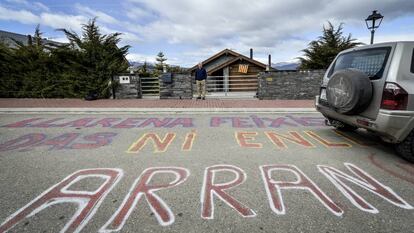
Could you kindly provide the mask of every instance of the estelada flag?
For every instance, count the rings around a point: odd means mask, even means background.
[[[238,72],[243,73],[247,73],[248,71],[248,69],[249,65],[247,64],[239,64]]]

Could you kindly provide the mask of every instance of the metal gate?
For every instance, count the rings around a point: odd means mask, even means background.
[[[157,77],[140,77],[140,84],[142,96],[159,96],[160,94],[160,85],[159,78]]]
[[[214,96],[220,97],[224,96],[233,97],[241,97],[252,98],[256,96],[258,88],[258,79],[257,75],[242,75],[238,76],[207,76],[206,88],[209,95]]]

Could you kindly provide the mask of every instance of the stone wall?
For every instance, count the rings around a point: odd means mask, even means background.
[[[160,76],[160,99],[192,99],[193,97],[193,93],[192,91],[193,87],[192,80],[193,78],[188,74],[173,74],[172,79],[172,83],[165,83]]]
[[[317,94],[318,96],[320,86],[325,70],[313,70],[311,71],[289,71],[265,72],[258,74],[259,83],[258,94],[258,98],[263,100],[274,99],[290,99],[294,100],[307,99],[314,99]]]
[[[142,96],[140,92],[140,86],[139,77],[134,75],[120,75],[118,76],[114,76],[114,82],[117,82],[117,86],[115,92],[115,98],[118,99],[135,99],[142,98]],[[121,78],[126,76],[129,77],[129,83],[122,83]]]

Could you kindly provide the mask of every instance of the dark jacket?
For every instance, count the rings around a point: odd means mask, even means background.
[[[205,69],[203,68],[199,69],[198,67],[195,71],[195,80],[205,80],[207,77],[207,73]]]

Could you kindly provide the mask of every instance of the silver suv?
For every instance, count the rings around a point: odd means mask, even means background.
[[[398,153],[407,160],[414,162],[414,42],[392,42],[358,47],[340,52],[328,69],[324,76],[320,91],[320,95],[316,97],[316,109],[327,118],[326,123],[342,130],[354,130],[358,128],[364,128],[378,134],[384,141],[394,144]]]

